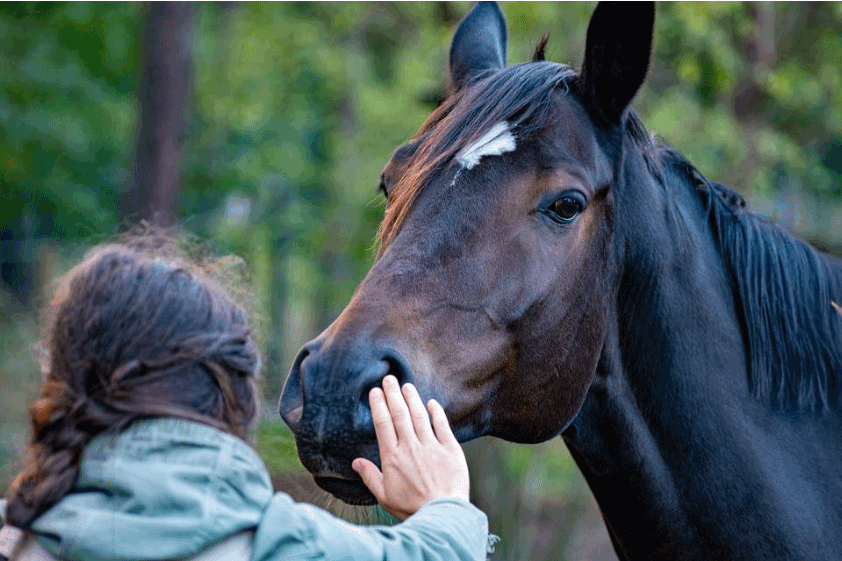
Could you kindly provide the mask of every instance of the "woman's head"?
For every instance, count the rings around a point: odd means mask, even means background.
[[[260,362],[245,310],[233,301],[223,286],[206,275],[200,267],[178,257],[163,257],[122,244],[99,246],[65,276],[48,310],[44,342],[46,378],[39,397],[31,409],[32,435],[30,464],[9,487],[8,521],[23,528],[70,490],[76,477],[81,452],[94,436],[106,430],[119,430],[136,419],[159,416],[179,417],[205,422],[243,438],[250,436],[259,412],[257,378]]]

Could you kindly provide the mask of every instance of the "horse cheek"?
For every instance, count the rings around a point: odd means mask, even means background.
[[[609,295],[613,294],[616,278],[611,241],[613,226],[612,213],[613,201],[610,195],[598,205],[593,205],[592,212],[583,216],[573,252],[583,257],[573,273],[559,283],[570,287],[563,296],[556,296],[556,306],[545,316],[564,319],[546,331],[556,335],[545,344],[554,351],[546,357],[548,379],[542,391],[555,397],[550,414],[557,432],[563,431],[577,415],[591,386],[604,345],[611,308]]]

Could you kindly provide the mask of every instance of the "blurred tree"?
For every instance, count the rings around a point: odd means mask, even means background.
[[[188,113],[192,82],[192,40],[191,27],[193,4],[188,2],[153,2],[149,6],[146,18],[143,49],[143,69],[138,96],[140,111],[140,121],[132,187],[124,195],[121,208],[122,218],[134,221],[143,219],[165,226],[175,225],[180,200],[184,145],[187,137]]]

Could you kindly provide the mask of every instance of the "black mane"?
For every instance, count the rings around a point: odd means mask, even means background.
[[[748,349],[750,387],[757,397],[775,407],[822,412],[839,404],[839,377],[842,372],[842,318],[831,302],[840,303],[842,273],[827,257],[775,224],[748,210],[741,196],[730,188],[706,179],[677,150],[663,149],[663,159],[682,169],[704,202],[709,222],[728,269],[747,341]]]

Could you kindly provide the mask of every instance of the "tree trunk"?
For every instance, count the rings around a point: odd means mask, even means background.
[[[122,200],[121,214],[125,225],[144,220],[163,226],[172,226],[175,222],[180,200],[183,151],[187,134],[189,102],[191,90],[191,26],[192,4],[184,2],[153,2],[149,5],[144,36],[144,49],[139,94],[140,113],[137,152],[135,163],[133,184]]]

